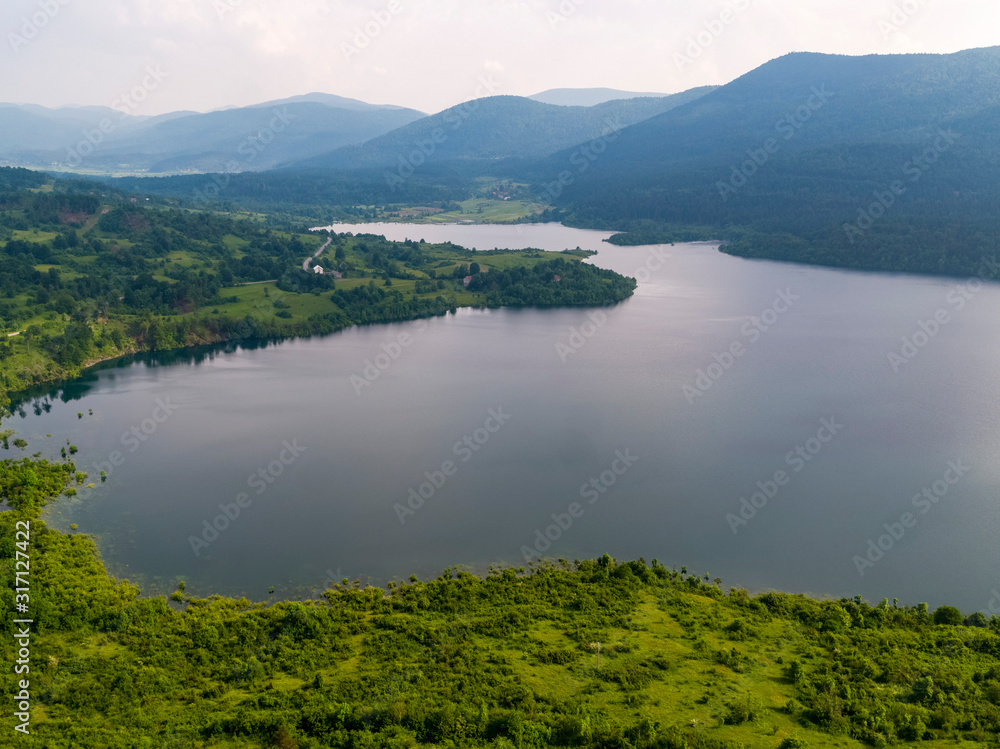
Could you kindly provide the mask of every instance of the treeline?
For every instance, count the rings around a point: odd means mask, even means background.
[[[1000,174],[995,157],[1000,144],[984,122],[964,122],[946,137],[935,135],[915,141],[899,137],[883,143],[846,143],[805,149],[806,142],[795,140],[771,155],[761,150],[760,143],[749,142],[749,151],[728,145],[735,135],[718,144],[718,151],[677,163],[644,163],[634,154],[612,153],[560,193],[555,201],[575,225],[624,231],[614,242],[631,244],[713,238],[726,241],[732,254],[861,269],[959,275],[976,273],[983,261],[997,257],[994,238],[1000,230]],[[544,190],[545,182],[539,177],[535,189]]]
[[[277,279],[310,252],[297,236],[290,237],[250,223],[210,214],[122,205],[109,208],[99,216],[95,231],[81,238],[79,227],[97,214],[98,204],[93,196],[19,193],[16,200],[17,208],[0,206],[0,222],[17,227],[23,222],[37,230],[57,233],[53,240],[9,239],[1,251],[5,261],[0,265],[0,295],[9,299],[19,294],[29,293],[31,306],[85,320],[116,313],[182,314],[220,301],[219,292],[223,285]],[[0,316],[13,323],[31,316],[26,309],[19,312],[9,303],[0,302]],[[43,271],[35,270],[38,263],[60,266]],[[167,261],[173,255],[185,255],[178,263]],[[73,271],[71,279],[60,268]]]
[[[467,287],[470,291],[485,294],[488,306],[590,306],[620,302],[632,295],[636,287],[635,280],[590,264],[559,258],[536,264],[532,268],[520,267],[473,274]]]
[[[377,286],[372,281],[368,285],[347,290],[336,290],[332,296],[332,301],[345,312],[350,319],[360,324],[368,324],[401,321],[444,314],[455,309],[454,305],[440,295],[432,298],[413,296],[406,297],[400,291]]]
[[[4,168],[0,168],[0,193],[28,189],[39,188],[50,180],[47,176],[40,172],[17,167],[8,167]]]
[[[456,308],[457,293],[466,293],[465,304],[535,306],[607,304],[625,299],[633,290],[632,280],[561,257],[551,264],[538,251],[515,258],[511,269],[511,251],[498,251],[504,266],[476,276],[466,290],[461,281],[477,257],[488,264],[496,253],[479,253],[448,243],[439,246],[416,241],[392,242],[376,235],[333,235],[327,252],[317,260],[331,272],[320,274],[302,269],[303,260],[314,254],[322,238],[293,223],[289,232],[272,229],[265,222],[140,200],[91,182],[61,182],[42,179],[43,190],[0,192],[0,328],[17,336],[0,339],[0,390],[11,390],[75,374],[88,363],[140,351],[160,351],[227,340],[270,339],[335,332],[350,325],[396,321],[441,314]],[[329,295],[325,310],[300,299],[303,294]],[[264,283],[259,293],[222,291],[233,286]],[[367,282],[338,285],[336,277]],[[21,183],[28,178],[18,174],[7,181]],[[393,280],[407,282],[394,289]]]
[[[121,178],[107,181],[116,188],[144,194],[175,197],[188,207],[204,209],[248,209],[271,213],[284,211],[323,220],[335,219],[342,221],[373,219],[396,206],[442,204],[465,200],[474,181],[474,175],[451,174],[440,171],[412,176],[399,184],[390,184],[382,170],[343,171],[320,169],[297,169],[280,171],[152,178]]]

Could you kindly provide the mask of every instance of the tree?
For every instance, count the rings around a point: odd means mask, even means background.
[[[282,725],[277,731],[272,739],[271,746],[280,749],[297,749],[297,744],[290,734],[286,726]]]
[[[934,613],[934,623],[937,625],[957,626],[963,624],[964,618],[960,610],[952,606],[940,606]]]
[[[985,628],[989,627],[989,621],[983,613],[979,611],[975,612],[965,619],[964,624],[965,626],[974,627]]]
[[[23,335],[25,339],[27,347],[27,351],[30,355],[30,346],[31,340],[39,338],[42,332],[40,326],[36,325],[31,325],[24,331]]]

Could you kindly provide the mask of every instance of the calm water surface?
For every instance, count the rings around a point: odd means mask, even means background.
[[[608,234],[548,225],[515,227],[370,225],[349,229],[489,249],[496,247],[586,248],[600,251],[592,262],[643,279],[634,298],[595,318],[590,310],[466,310],[429,321],[355,329],[325,338],[118,362],[28,403],[13,424],[37,449],[53,453],[67,436],[80,449],[76,463],[94,477],[116,451],[121,454],[106,483],[55,505],[51,522],[96,535],[110,570],[152,592],[172,589],[181,577],[196,594],[288,595],[319,591],[331,576],[373,580],[432,575],[451,565],[523,564],[525,546],[559,558],[643,557],[723,578],[723,585],[931,603],[986,610],[1000,583],[1000,388],[996,320],[1000,318],[1000,287],[956,292],[961,280],[853,273],[731,258],[704,244],[620,249],[601,242]],[[897,373],[887,357],[941,309],[949,320]],[[399,355],[359,394],[356,379],[387,350]],[[238,511],[216,538],[204,528],[225,510]],[[934,501],[915,498],[926,487]]]

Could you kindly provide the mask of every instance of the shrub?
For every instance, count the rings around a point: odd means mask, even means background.
[[[803,740],[792,737],[784,739],[777,749],[808,749],[808,744]]]

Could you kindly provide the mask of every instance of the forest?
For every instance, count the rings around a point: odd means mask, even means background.
[[[422,241],[388,242],[383,236],[316,233],[294,219],[272,221],[256,214],[180,207],[155,197],[138,198],[93,182],[54,179],[25,170],[0,168],[0,329],[0,393],[72,375],[90,363],[128,353],[170,349],[229,340],[268,339],[327,334],[350,326],[445,314],[461,306],[599,306],[617,303],[632,295],[636,281],[582,262],[587,252],[498,251],[479,253],[452,244],[432,245]],[[302,270],[304,260],[323,248],[327,238],[331,241],[315,262],[325,273]]]

